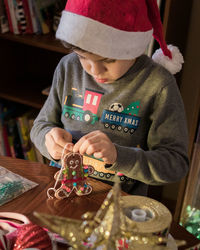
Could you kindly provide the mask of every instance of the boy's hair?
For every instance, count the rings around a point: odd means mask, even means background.
[[[60,41],[64,47],[68,49],[72,52],[72,51],[77,50],[84,52],[88,52],[87,51],[82,49],[79,47],[72,44],[65,42],[67,41],[60,40]]]

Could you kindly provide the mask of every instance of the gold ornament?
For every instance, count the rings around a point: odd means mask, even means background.
[[[128,219],[124,212],[123,205],[123,199],[120,193],[121,192],[119,183],[115,183],[113,187],[109,192],[106,198],[97,212],[93,213],[88,212],[82,215],[82,220],[78,220],[57,216],[48,215],[35,212],[34,214],[49,230],[58,234],[65,239],[75,249],[95,249],[100,246],[102,250],[119,249],[126,249],[133,250],[131,249],[155,250],[168,249],[166,245],[168,238],[167,236],[159,236],[143,232],[141,233],[137,225],[137,223],[132,220]],[[120,248],[119,244],[123,240],[125,248]]]

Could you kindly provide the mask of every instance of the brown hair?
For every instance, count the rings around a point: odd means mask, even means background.
[[[72,44],[66,42],[62,40],[60,40],[60,41],[64,47],[70,50],[71,51],[78,50],[84,52],[88,52]]]

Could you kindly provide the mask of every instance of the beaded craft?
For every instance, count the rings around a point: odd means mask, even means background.
[[[38,184],[27,179],[21,176],[16,174],[1,166],[0,167],[0,206],[12,200],[18,196],[31,189],[37,186]]]
[[[92,189],[91,185],[87,182],[87,177],[94,172],[94,168],[91,166],[83,165],[83,156],[78,153],[74,153],[70,152],[70,153],[63,155],[62,154],[61,161],[62,164],[61,169],[55,175],[56,182],[53,188],[49,188],[47,192],[48,198],[53,198],[53,196],[49,193],[54,192],[54,196],[58,199],[63,199],[70,196],[73,192],[78,196],[87,195],[91,193]],[[60,185],[57,189],[56,187],[58,183],[60,183]]]

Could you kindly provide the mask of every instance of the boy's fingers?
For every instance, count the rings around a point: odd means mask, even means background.
[[[98,144],[100,143],[95,143],[91,145],[89,145],[86,149],[86,154],[90,155],[96,153],[94,152],[99,152],[101,149],[101,145]]]
[[[103,156],[102,152],[95,152],[93,155],[94,157],[98,159],[102,159],[103,157]]]
[[[74,147],[74,144],[72,143],[66,143],[64,147],[65,150],[70,151],[72,152]]]
[[[65,147],[66,143],[70,142],[68,141],[67,141],[65,137],[63,135],[61,136],[57,137],[59,136],[52,136],[55,143],[63,148]]]
[[[78,142],[77,141],[73,148],[73,152],[75,152],[75,153],[79,152],[79,150],[85,139],[84,138],[85,137],[80,138]]]
[[[74,146],[73,152],[81,152],[79,153],[84,154],[89,146],[95,143],[96,142],[96,138],[94,136],[86,135],[87,136],[83,136]]]
[[[66,144],[68,146],[69,141],[68,143],[65,138],[62,137],[58,139],[60,140],[57,141],[57,145],[58,144],[63,148],[64,148]]]
[[[53,159],[58,160],[56,159],[60,159],[62,150],[62,147],[57,144],[55,144],[55,142],[52,136],[50,135],[49,134],[46,138],[45,144],[49,153]]]

